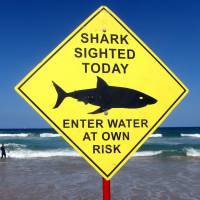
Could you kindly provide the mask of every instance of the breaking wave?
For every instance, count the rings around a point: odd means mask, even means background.
[[[157,137],[162,137],[162,134],[158,133],[157,134],[153,134],[149,137],[154,137],[152,138]]]
[[[186,149],[186,155],[192,157],[200,157],[200,149],[199,149],[190,148]]]
[[[32,135],[31,133],[20,133],[16,134],[8,133],[2,133],[1,135],[0,133],[0,137],[28,137]]]
[[[8,157],[11,158],[23,159],[40,158],[57,157],[81,157],[78,153],[72,150],[56,149],[58,150],[46,150],[42,151],[36,150],[18,149],[8,152]],[[150,156],[154,156],[158,155],[162,153],[162,151],[144,151],[140,152],[136,152],[134,155],[134,156],[139,157]]]
[[[74,151],[62,150],[56,149],[58,150],[50,150],[40,151],[36,150],[36,151],[31,150],[27,150],[23,149],[24,150],[19,150],[11,151],[9,152],[8,157],[13,158],[22,158],[26,159],[33,158],[39,158],[56,157],[64,156],[73,157],[80,157],[79,154]]]
[[[41,132],[40,137],[62,137],[58,134],[50,133],[42,133]]]
[[[197,133],[193,134],[183,134],[182,132],[181,136],[184,137],[193,137],[200,138],[200,134]]]
[[[11,143],[7,143],[6,142],[5,147],[12,148],[24,148],[28,146],[24,144]]]
[[[27,137],[39,137],[43,138],[48,137],[60,137],[60,135],[56,133],[39,133],[41,134],[33,133],[2,133],[1,132],[0,137],[11,137],[13,138],[24,137],[22,138]]]
[[[142,152],[137,152],[132,156],[139,157],[153,156],[155,156],[163,153],[162,152],[162,151],[140,151]]]

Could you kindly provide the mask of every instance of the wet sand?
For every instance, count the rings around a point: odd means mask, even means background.
[[[68,157],[53,157],[55,158],[31,159],[7,159],[5,162],[0,160],[0,199],[3,200],[102,200],[102,179],[93,168],[88,165],[82,158]],[[183,157],[163,158],[141,157],[143,158],[133,158],[112,178],[111,185],[112,200],[165,200],[169,199],[176,200],[200,200],[200,159],[195,159]]]

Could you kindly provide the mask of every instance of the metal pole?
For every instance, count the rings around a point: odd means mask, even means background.
[[[103,200],[110,200],[110,195],[111,197],[110,192],[110,180],[107,180],[103,178]]]

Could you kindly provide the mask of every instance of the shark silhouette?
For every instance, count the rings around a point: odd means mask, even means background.
[[[89,114],[97,114],[103,112],[105,112],[110,109],[115,108],[141,108],[147,105],[155,104],[157,101],[156,99],[150,96],[139,91],[133,89],[113,86],[109,86],[102,78],[98,77],[97,78],[97,87],[95,88],[76,91],[68,93],[66,92],[59,86],[54,82],[52,81],[53,84],[57,92],[57,100],[54,109],[60,106],[60,105],[66,97],[71,97],[77,99],[78,101],[82,101],[86,104],[90,104],[95,105],[100,107],[96,110],[92,112],[88,113]]]

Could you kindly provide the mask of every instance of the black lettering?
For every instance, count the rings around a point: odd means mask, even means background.
[[[108,132],[104,132],[103,134],[102,132],[102,139],[106,141],[110,139],[110,134]]]
[[[120,140],[121,136],[121,132],[111,132],[112,136],[112,139],[115,140]]]
[[[94,128],[94,120],[92,119],[88,119],[88,128]]]
[[[121,59],[125,59],[126,58],[125,55],[125,49],[118,49],[118,58]]]
[[[140,127],[139,120],[140,119],[134,119],[133,123],[134,121],[134,126],[135,128],[139,128]]]
[[[115,42],[117,44],[119,44],[118,39],[118,35],[116,34],[111,34],[111,39],[110,37],[111,41],[111,45],[112,44]]]
[[[119,127],[121,128],[122,127],[126,128],[126,126],[123,120],[121,119],[118,126]]]
[[[128,44],[128,41],[125,39],[127,39],[128,35],[123,35],[125,36],[121,35],[120,36],[120,42],[121,44],[125,43]]]
[[[93,154],[95,154],[97,150],[97,153],[101,153],[100,152],[100,146],[98,145],[93,145]]]
[[[103,128],[103,121],[101,119],[97,119],[96,122],[96,128],[100,128],[99,127]]]
[[[98,154],[102,153],[102,154],[106,153],[110,154],[108,153],[121,153],[120,149],[120,145],[112,145],[109,144],[105,145],[93,145],[93,151],[94,155],[96,153],[100,153]]]
[[[96,136],[97,132],[89,132],[92,134],[93,138],[92,138],[94,142],[96,140]]]
[[[88,132],[86,132],[83,138],[83,141],[87,140],[91,141],[90,137]]]
[[[122,63],[121,66],[123,69],[124,74],[126,74],[126,70],[128,66],[128,64],[123,65]]]
[[[109,44],[109,42],[107,38],[106,34],[103,34],[101,38],[101,39],[100,43],[104,43],[104,42],[108,44]]]
[[[90,48],[88,51],[88,55],[92,58],[96,58],[98,56],[97,49],[95,48]]]
[[[116,73],[115,72],[121,73],[119,68],[118,64],[114,64],[114,66],[112,72],[112,73]]]
[[[83,57],[86,58],[87,58],[87,49],[85,48],[83,48]]]
[[[111,153],[112,151],[112,146],[111,145],[107,145],[105,146],[106,148],[105,152],[107,153]]]
[[[107,120],[109,128],[114,128],[112,127],[116,128],[118,123],[118,120],[116,119],[117,120],[111,119],[112,120],[108,119],[108,122]]]
[[[88,65],[91,63],[82,63],[82,64],[84,67],[84,72],[87,73],[88,71]]]
[[[88,120],[84,119],[80,119],[82,129],[83,128],[85,128],[85,122]]]
[[[120,145],[116,145],[118,146],[114,145],[114,151],[113,149],[114,153],[118,152],[116,153],[121,153],[121,151],[119,149]]]
[[[64,119],[63,122],[63,128],[70,128],[69,124],[69,120],[68,119]]]
[[[132,120],[130,119],[126,119],[127,123],[128,121],[128,126],[126,127],[130,128],[131,126],[131,124]]]
[[[91,66],[91,71],[94,73],[98,73],[99,72],[101,68],[99,64],[97,63],[93,63]]]
[[[146,119],[142,119],[141,122],[141,126],[144,127],[144,125],[147,129],[148,127],[148,120]]]
[[[135,51],[132,49],[128,49],[127,52],[127,58],[129,59],[133,59],[135,56]]]
[[[111,53],[111,58],[114,58],[115,56],[114,57],[116,50],[117,49],[110,48],[109,50]]]
[[[82,57],[82,49],[80,48],[75,48],[75,55],[74,53],[75,57],[79,58]]]
[[[130,139],[130,135],[129,132],[122,132],[123,134],[123,140],[129,140]]]
[[[107,73],[110,72],[110,65],[106,63],[102,63],[102,71],[103,73]]]
[[[129,140],[129,132],[112,132],[110,133],[112,137],[112,139],[113,141],[118,140]]]
[[[99,57],[102,58],[104,54],[104,58],[107,58],[108,56],[108,54],[107,49],[102,50],[100,47],[99,52]]]
[[[82,39],[81,40],[82,43],[88,43],[89,39],[88,38],[88,34],[86,33],[82,33],[81,36]]]
[[[71,123],[71,128],[75,128],[73,127],[78,128],[78,123],[79,125],[78,120],[73,120],[72,118]]]
[[[99,39],[98,34],[92,35],[94,34],[90,34],[91,43],[99,43]]]

